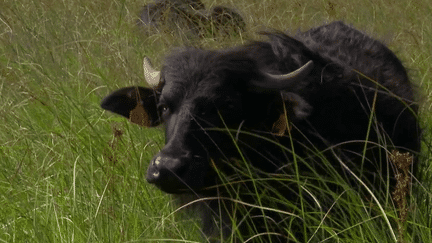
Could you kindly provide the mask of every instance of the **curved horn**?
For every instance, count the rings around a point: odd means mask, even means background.
[[[305,78],[312,70],[314,66],[313,61],[308,61],[306,64],[294,71],[286,74],[279,75],[267,73],[265,72],[266,79],[258,81],[253,81],[252,85],[262,88],[283,90],[291,87]]]
[[[150,86],[157,86],[160,80],[160,71],[155,70],[152,65],[150,60],[148,57],[144,57],[143,62],[144,75],[147,82]]]

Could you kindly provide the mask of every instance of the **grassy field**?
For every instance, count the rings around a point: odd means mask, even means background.
[[[247,31],[240,35],[189,40],[184,37],[167,33],[145,34],[136,24],[139,11],[145,1],[103,1],[1,0],[0,8],[0,242],[201,242],[198,223],[190,218],[180,217],[167,196],[144,181],[148,161],[163,145],[162,128],[142,129],[117,116],[104,112],[99,106],[100,100],[112,90],[129,85],[144,85],[141,59],[148,55],[158,68],[165,54],[172,48],[186,44],[210,48],[219,48],[240,44],[259,37],[255,32],[271,28],[295,32],[333,20],[343,20],[387,43],[407,67],[421,98],[421,118],[425,133],[424,151],[420,160],[422,173],[409,201],[408,219],[404,224],[406,242],[432,242],[431,145],[430,133],[432,121],[432,6],[429,0],[377,0],[373,1],[333,0],[292,1],[272,0],[217,1],[203,0],[207,7],[222,5],[234,7],[241,12],[247,24]],[[341,202],[352,206],[352,217],[338,224],[328,224],[323,215],[316,215],[310,226],[327,232],[332,237],[326,238],[311,234],[305,242],[392,242],[398,237],[397,213],[389,200],[382,202],[384,213],[373,216],[365,211],[364,201],[354,199],[349,202]],[[383,219],[389,219],[390,225],[385,224]]]

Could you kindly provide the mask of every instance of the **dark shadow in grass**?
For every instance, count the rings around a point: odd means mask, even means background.
[[[138,25],[143,27],[145,31],[150,33],[159,31],[178,32],[189,37],[212,37],[218,35],[223,35],[238,34],[245,31],[246,25],[241,15],[236,10],[222,6],[214,6],[211,10],[207,10],[202,2],[198,0],[156,0],[155,2],[145,5],[140,12],[139,16]]]

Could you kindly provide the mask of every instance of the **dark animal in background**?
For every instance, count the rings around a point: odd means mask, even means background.
[[[197,0],[156,0],[154,3],[150,3],[144,6],[141,12],[140,17],[141,24],[157,28],[165,21],[170,21],[174,23],[178,23],[184,21],[185,27],[192,27],[193,22],[198,20],[194,18],[195,13],[201,10],[205,10],[205,6],[201,1]]]
[[[217,30],[214,32],[219,32],[219,34],[227,35],[231,33],[236,33],[238,34],[246,30],[246,25],[241,15],[236,11],[227,7],[221,6],[214,6],[207,14],[206,20]]]
[[[279,225],[285,217],[274,213],[263,215],[263,210],[246,210],[247,217],[233,209],[233,198],[254,204],[252,185],[245,180],[238,167],[244,166],[261,178],[281,178],[277,175],[293,175],[295,157],[301,174],[326,176],[327,168],[323,167],[322,158],[326,157],[340,174],[357,186],[353,177],[338,161],[343,162],[372,189],[380,190],[380,185],[385,184],[387,171],[392,179],[394,175],[383,158],[390,149],[410,152],[415,155],[420,151],[420,132],[413,89],[401,61],[384,44],[341,22],[334,22],[300,33],[292,37],[280,32],[266,33],[270,41],[258,41],[230,49],[208,50],[189,48],[175,51],[166,57],[161,72],[153,70],[148,60],[144,60],[146,79],[154,88],[128,87],[115,91],[102,101],[102,108],[124,116],[141,125],[149,127],[164,123],[166,128],[166,144],[150,162],[147,173],[147,181],[164,191],[183,199],[207,197],[214,198],[200,201],[204,234],[211,239],[221,236],[227,237],[231,234],[232,220],[237,219],[236,230],[246,237],[268,230],[279,233],[279,238],[273,241],[287,242],[286,230]],[[293,201],[298,197],[295,184],[274,179],[273,189]],[[254,222],[254,228],[242,227],[247,218]],[[246,167],[241,161],[249,163]],[[243,185],[237,188],[236,183]]]
[[[240,14],[236,11],[227,7],[219,6],[214,7],[209,11],[205,10],[205,6],[200,0],[157,0],[153,3],[150,3],[144,6],[140,13],[140,17],[138,24],[143,26],[152,30],[166,30],[173,31],[178,30],[187,35],[196,36],[206,36],[206,33],[221,34],[226,35],[232,33],[239,33],[244,31],[246,26]]]

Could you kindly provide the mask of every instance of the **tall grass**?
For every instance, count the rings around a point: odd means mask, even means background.
[[[146,183],[144,177],[148,161],[164,145],[162,128],[142,129],[116,116],[103,112],[99,107],[99,102],[110,90],[129,85],[143,85],[142,56],[150,56],[156,66],[171,48],[185,44],[211,48],[220,48],[242,43],[249,39],[262,38],[254,33],[268,28],[298,30],[304,30],[328,21],[341,19],[387,42],[405,64],[422,97],[421,114],[422,124],[425,129],[423,151],[420,161],[421,173],[409,199],[408,217],[406,223],[406,242],[432,242],[431,175],[431,93],[432,13],[429,1],[375,1],[367,2],[330,0],[298,1],[203,1],[208,8],[220,4],[237,8],[243,15],[249,29],[241,35],[190,40],[167,33],[146,34],[136,26],[138,12],[144,1],[81,1],[20,0],[0,2],[0,242],[137,242],[145,241],[162,242],[202,242],[198,222],[191,218],[179,217],[169,197]],[[335,203],[330,209],[314,211],[298,210],[291,212],[304,220],[303,230],[309,237],[304,242],[394,242],[391,231],[398,235],[396,221],[398,215],[391,201],[381,201],[385,213],[377,214],[375,200],[367,202],[350,189],[335,195],[320,181],[308,179],[302,186],[306,194],[333,198]],[[382,222],[384,216],[392,222],[390,227]],[[258,189],[266,185],[257,180]],[[281,178],[289,183],[293,178]],[[287,227],[295,224],[288,220]],[[346,221],[337,220],[342,216]]]

